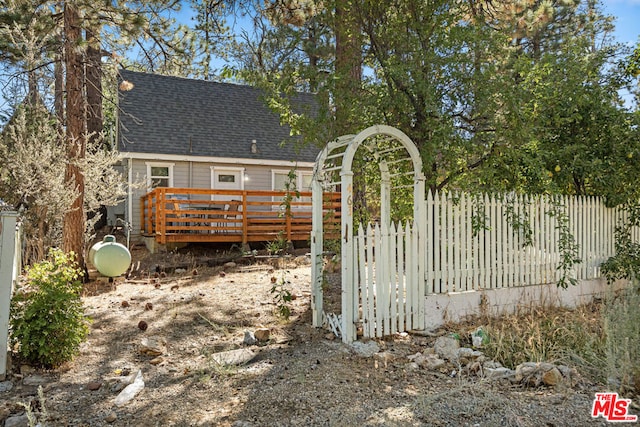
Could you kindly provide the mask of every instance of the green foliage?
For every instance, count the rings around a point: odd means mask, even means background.
[[[284,253],[288,246],[288,242],[284,235],[284,231],[279,231],[276,240],[270,241],[265,244],[265,248],[270,255],[280,255]]]
[[[640,204],[638,202],[626,204],[622,209],[627,214],[625,219],[621,219],[615,230],[615,255],[611,257],[601,265],[601,272],[606,277],[608,282],[611,283],[619,279],[631,279],[640,277],[640,243],[632,241],[632,229],[640,225]]]
[[[296,183],[297,176],[295,167],[293,168],[287,173],[287,177],[284,183],[284,188],[285,194],[281,203],[280,204],[281,210],[281,214],[288,217],[292,217],[292,213],[291,210],[293,201],[300,198],[300,193],[297,188]]]
[[[284,276],[278,281],[274,282],[270,290],[270,293],[273,294],[276,304],[277,308],[277,312],[284,320],[288,320],[291,314],[291,308],[289,304],[293,299],[292,294],[286,286],[287,282],[285,280]]]
[[[564,206],[560,204],[556,198],[552,198],[552,207],[545,214],[556,219],[555,230],[559,232],[558,245],[558,249],[560,253],[560,261],[557,269],[561,272],[561,276],[556,285],[566,289],[569,285],[577,285],[577,280],[573,275],[573,267],[582,261],[578,256],[579,252],[579,247],[569,227],[569,218]]]
[[[80,295],[82,285],[79,279],[83,272],[78,268],[74,253],[66,254],[57,249],[50,249],[49,258],[28,268],[26,285],[17,291],[11,302],[10,318],[11,340],[13,344],[18,344],[18,353],[25,361],[46,367],[57,367],[73,358],[78,352],[81,344],[88,334],[88,320],[84,314]]]

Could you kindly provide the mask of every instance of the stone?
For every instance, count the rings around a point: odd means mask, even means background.
[[[434,354],[425,354],[422,359],[416,361],[417,364],[423,368],[429,370],[438,370],[446,364],[446,361],[440,358]]]
[[[112,423],[116,421],[117,417],[118,416],[114,413],[116,412],[110,412],[105,418],[104,420],[108,423]]]
[[[563,382],[563,377],[560,371],[554,366],[553,368],[543,373],[541,379],[543,384],[550,386],[555,386]]]
[[[451,361],[457,361],[458,355],[457,357],[458,351],[460,347],[459,342],[456,338],[443,336],[438,338],[435,342],[433,347],[436,353],[440,358],[445,359]]]
[[[229,269],[235,268],[238,265],[234,262],[228,262],[224,264],[224,268]]]
[[[494,380],[501,379],[510,379],[515,377],[515,371],[505,367],[489,368],[485,367],[483,371],[485,378]]]
[[[483,368],[488,369],[497,369],[502,367],[502,364],[499,362],[492,360],[488,360],[483,363]]]
[[[397,357],[393,354],[389,352],[385,351],[382,352],[378,352],[373,355],[374,359],[383,362],[385,367]]]
[[[249,331],[244,331],[244,335],[243,342],[244,345],[252,345],[256,344],[257,340],[253,332]]]
[[[10,381],[2,381],[4,382],[0,382],[0,392],[4,392],[9,391],[13,388],[13,383]]]
[[[45,384],[49,382],[49,379],[45,377],[38,375],[32,375],[23,379],[23,385],[32,386],[36,386]]]
[[[221,365],[241,365],[247,363],[253,359],[257,354],[249,349],[244,348],[242,349],[232,350],[219,353],[216,353],[211,356],[213,360],[217,363]]]
[[[534,362],[526,362],[521,364],[516,367],[515,380],[519,383],[524,382],[535,386],[540,384],[536,382],[536,374],[538,371],[538,364]]]
[[[98,381],[92,381],[94,382],[89,382],[87,385],[87,389],[91,391],[95,391],[100,389],[102,385],[102,382]]]
[[[475,360],[483,356],[482,352],[465,347],[457,349],[457,359],[463,363],[467,363]]]
[[[155,366],[162,364],[165,362],[165,358],[163,356],[159,356],[149,361],[149,363]]]
[[[5,420],[4,427],[29,427],[29,422],[28,417],[25,413],[21,415],[15,416],[10,417]]]
[[[254,335],[256,339],[260,342],[266,342],[269,340],[270,336],[270,330],[267,328],[259,328],[254,331]]]
[[[151,336],[142,338],[139,349],[138,348],[139,353],[144,355],[156,357],[165,354],[167,349],[167,343],[163,338],[155,336]]]
[[[380,348],[378,344],[374,341],[369,341],[365,342],[359,341],[355,341],[350,345],[353,350],[359,355],[366,358],[371,358],[374,354],[379,352]]]

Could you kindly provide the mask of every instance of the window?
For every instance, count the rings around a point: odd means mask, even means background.
[[[236,179],[235,181],[236,176],[231,174],[219,174],[218,177],[218,182],[221,183],[235,183]]]
[[[173,163],[147,163],[147,186],[149,190],[158,187],[173,187]]]
[[[312,173],[307,171],[295,171],[295,178],[293,184],[292,190],[303,192],[311,191]],[[289,170],[272,170],[272,189],[275,191],[285,191],[287,183],[290,179],[289,175],[291,171]],[[308,197],[302,197],[293,201],[297,201],[310,202],[312,198]],[[274,197],[274,202],[280,199],[279,197]]]

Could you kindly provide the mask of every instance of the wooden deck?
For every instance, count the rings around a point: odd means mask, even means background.
[[[289,241],[309,241],[312,226],[311,213],[311,192],[301,192],[297,195],[291,194],[291,201],[288,205],[283,202],[287,196],[287,192],[279,191],[216,190],[184,188],[157,188],[141,197],[140,231],[143,236],[155,236],[156,242],[162,244],[170,242],[225,242],[246,244],[252,242],[267,242],[283,238]],[[326,193],[323,211],[325,233],[340,235],[340,193]]]

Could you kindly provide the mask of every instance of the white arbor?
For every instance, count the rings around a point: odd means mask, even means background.
[[[408,136],[398,129],[384,125],[374,125],[355,135],[346,135],[329,142],[317,158],[312,182],[313,206],[311,246],[312,260],[312,297],[313,325],[320,328],[327,320],[335,325],[344,342],[353,342],[357,336],[357,326],[361,325],[364,336],[379,336],[408,329],[424,329],[424,242],[426,219],[424,210],[425,186],[420,153]],[[340,316],[324,312],[322,287],[324,274],[323,251],[324,237],[323,191],[341,191],[341,254],[342,312]],[[380,215],[377,224],[357,224],[360,230],[354,230],[354,158],[359,149],[368,150],[367,157],[378,163],[380,175]],[[393,190],[408,186],[413,186],[413,224],[392,224],[391,194]]]

